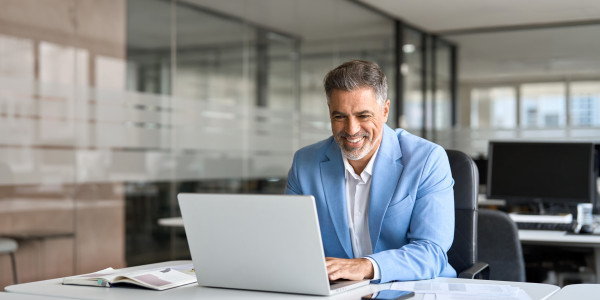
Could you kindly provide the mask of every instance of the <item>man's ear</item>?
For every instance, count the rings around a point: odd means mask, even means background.
[[[389,113],[390,101],[391,100],[387,99],[384,104],[383,109],[383,113],[384,123],[386,123],[388,119]]]

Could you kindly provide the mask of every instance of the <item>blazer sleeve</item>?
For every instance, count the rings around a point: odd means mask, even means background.
[[[415,202],[410,220],[409,230],[407,234],[408,243],[400,248],[382,251],[369,256],[379,264],[381,274],[380,283],[396,280],[419,280],[433,278],[440,276],[455,277],[456,273],[448,262],[447,253],[453,241],[454,233],[454,196],[453,187],[454,181],[452,177],[447,156],[443,148],[438,146],[433,149],[428,155],[419,179]]]
[[[298,180],[297,159],[297,152],[294,156],[292,165],[288,173],[287,183],[286,185],[285,194],[295,194],[297,195],[302,194],[300,184]]]

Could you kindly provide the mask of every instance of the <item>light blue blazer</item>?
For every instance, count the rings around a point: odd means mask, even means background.
[[[381,145],[374,166],[372,178],[368,216],[369,233],[374,254],[369,255],[380,267],[380,283],[398,280],[416,280],[433,278],[437,276],[448,277],[456,277],[456,272],[448,262],[447,253],[453,241],[454,231],[454,216],[453,181],[446,152],[442,147],[412,134],[402,129],[393,130],[385,124]],[[330,138],[305,147],[296,152],[288,177],[286,193],[315,196],[325,257],[354,258],[348,225],[345,192],[345,172],[340,148],[331,136]]]

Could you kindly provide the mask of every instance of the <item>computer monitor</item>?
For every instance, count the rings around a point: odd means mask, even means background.
[[[595,167],[596,159],[594,143],[572,142],[528,142],[506,141],[489,141],[488,158],[487,197],[493,199],[506,199],[509,205],[529,205],[543,209],[543,204],[553,205],[571,211],[574,203],[595,203],[597,192],[596,182],[597,172]]]

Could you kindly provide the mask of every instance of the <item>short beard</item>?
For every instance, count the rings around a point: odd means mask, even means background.
[[[335,136],[335,139],[342,151],[343,157],[349,160],[359,160],[363,158],[373,149],[374,145],[370,137],[367,133],[358,133],[354,135],[349,135],[343,132]],[[361,137],[365,137],[369,144],[365,141],[362,148],[354,149],[346,149],[344,145],[344,139],[349,137],[350,138]]]

